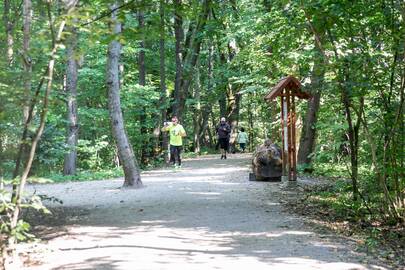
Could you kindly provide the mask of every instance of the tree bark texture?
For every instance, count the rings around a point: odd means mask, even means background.
[[[24,78],[24,97],[23,114],[23,118],[24,124],[28,120],[29,108],[30,103],[31,87],[32,62],[31,60],[30,53],[31,28],[32,18],[32,4],[31,0],[24,0],[23,5],[23,56]]]
[[[311,77],[311,91],[313,95],[312,99],[308,102],[306,114],[304,118],[298,153],[298,164],[306,164],[309,166],[312,160],[311,154],[312,154],[315,148],[316,138],[316,126],[319,108],[320,105],[321,91],[323,84],[325,72],[325,67],[327,64],[328,59],[326,58],[321,45],[324,39],[325,29],[321,26],[322,24],[318,22],[319,28],[317,32],[311,23],[315,36],[314,44],[315,48],[314,65]]]
[[[185,43],[183,47],[184,33],[182,26],[183,23],[181,13],[182,4],[180,0],[174,0],[175,14],[175,25],[176,51],[176,68],[175,91],[174,95],[175,99],[173,107],[173,112],[181,120],[184,110],[186,99],[189,94],[189,89],[192,82],[194,71],[199,55],[203,38],[201,34],[206,24],[210,8],[211,0],[204,0],[202,7],[202,11],[194,28],[194,23],[191,23]]]
[[[107,71],[108,103],[110,117],[112,128],[112,133],[116,142],[119,156],[125,174],[124,187],[133,187],[138,188],[142,187],[142,183],[140,175],[140,171],[131,145],[128,139],[125,129],[123,117],[121,109],[120,96],[119,65],[121,45],[117,40],[113,40],[108,47],[107,67]],[[117,19],[117,11],[113,11],[111,15],[112,27],[113,27],[112,34],[117,35],[121,34],[121,24]],[[111,6],[111,10],[114,10],[118,3]]]
[[[200,143],[200,145],[204,143],[203,139],[205,134],[209,123],[209,119],[212,109],[212,105],[207,102],[203,106],[201,118],[201,125],[199,137]],[[212,95],[213,89],[213,83],[214,79],[213,70],[213,47],[211,43],[208,46],[208,66],[207,91],[208,99],[209,101],[209,97]]]
[[[197,24],[192,33],[190,44],[187,50],[188,52],[184,58],[183,69],[183,74],[181,86],[182,88],[182,94],[180,97],[178,109],[178,115],[181,117],[183,113],[187,96],[189,95],[189,89],[193,79],[193,75],[195,74],[195,68],[197,64],[200,52],[203,39],[202,33],[205,27],[208,17],[210,10],[210,6],[211,0],[204,0],[201,13],[198,19]]]
[[[141,33],[140,50],[138,56],[138,61],[139,81],[139,85],[144,86],[146,85],[146,78],[145,55],[145,43],[144,34],[145,36],[144,29],[144,15],[143,11],[138,11],[138,22],[139,32]],[[149,143],[147,127],[147,115],[146,108],[144,105],[142,108],[142,112],[140,116],[141,135],[142,139],[141,160],[142,164],[148,164],[148,149]]]
[[[4,5],[3,22],[5,27],[6,37],[6,54],[7,60],[10,66],[12,64],[14,55],[14,50],[13,45],[14,47],[14,41],[13,34],[14,24],[11,20],[10,16],[11,6],[11,1],[9,0],[4,0]]]
[[[27,160],[16,192],[13,190],[11,201],[15,203],[14,209],[10,223],[10,229],[14,230],[17,225],[21,208],[22,197],[24,189],[32,164],[35,154],[37,145],[42,135],[44,129],[48,111],[49,101],[49,97],[52,89],[54,70],[55,63],[57,54],[58,44],[60,41],[65,25],[65,20],[62,20],[60,24],[57,32],[54,32],[53,26],[52,24],[53,20],[51,16],[51,4],[49,1],[47,4],[49,19],[49,24],[54,35],[52,35],[52,50],[45,76],[41,80],[41,85],[45,78],[47,79],[45,94],[44,92],[42,103],[42,109],[40,115],[40,122],[31,143]],[[66,10],[68,15],[73,10],[74,6]],[[15,243],[16,239],[10,239],[10,246]],[[29,118],[32,117],[33,111],[30,107],[30,113]]]
[[[323,84],[324,76],[325,72],[323,67],[324,65],[323,61],[319,61],[323,57],[319,51],[319,55],[315,58],[314,67],[312,72],[311,85],[311,89],[313,96],[309,101],[307,106],[307,110],[304,118],[299,148],[298,155],[298,164],[305,164],[309,165],[312,160],[311,154],[313,153],[315,147],[316,137],[316,125],[317,121],[321,95],[321,91]]]
[[[160,39],[159,43],[160,65],[160,82],[161,94],[160,99],[161,113],[162,121],[166,121],[167,117],[167,91],[166,86],[165,53],[165,10],[166,0],[160,0],[159,6],[160,20]],[[168,136],[167,132],[162,132],[162,147],[164,155],[165,162],[168,163],[169,157],[167,153],[168,147]]]
[[[172,109],[172,114],[177,116],[180,118],[181,109],[180,108],[180,104],[185,97],[185,95],[182,90],[182,85],[181,85],[183,74],[183,42],[184,38],[183,23],[182,14],[181,16],[182,0],[174,0],[174,23],[175,45],[175,57],[176,69],[174,91],[174,103]]]
[[[194,89],[193,98],[195,102],[193,109],[194,113],[193,121],[194,131],[193,141],[194,151],[195,153],[199,154],[201,150],[200,147],[200,143],[199,136],[200,132],[201,110],[201,92],[200,77],[200,73],[198,68],[196,71],[196,77],[193,86]]]
[[[66,83],[67,105],[67,123],[68,121],[66,143],[70,151],[65,155],[64,164],[64,175],[72,175],[76,174],[77,149],[78,135],[79,126],[78,125],[77,98],[78,63],[75,54],[77,50],[77,30],[73,27],[69,27],[69,34],[66,45],[67,55]]]

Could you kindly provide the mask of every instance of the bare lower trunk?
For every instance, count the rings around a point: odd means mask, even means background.
[[[180,9],[181,11],[182,1],[180,0],[174,0],[174,21],[175,43],[175,54],[176,72],[175,76],[174,97],[174,102],[172,110],[173,114],[180,117],[181,111],[180,107],[183,99],[185,99],[185,95],[182,90],[182,85],[181,85],[183,74],[183,41],[184,37],[183,26],[183,22]]]
[[[342,98],[345,111],[346,120],[348,125],[348,132],[350,149],[351,167],[351,176],[353,192],[353,201],[357,201],[359,197],[358,182],[358,125],[353,125],[352,114],[350,109],[351,107],[351,101],[347,93],[347,89],[342,89]]]
[[[252,152],[253,152],[254,148],[253,147],[255,142],[254,141],[255,136],[254,133],[253,113],[252,108],[251,101],[250,103],[249,101],[248,106],[248,117],[249,133],[249,151]],[[251,98],[252,96],[252,94],[248,94],[250,95]]]
[[[129,142],[125,129],[123,117],[121,109],[120,98],[119,64],[121,45],[117,40],[113,40],[109,45],[108,50],[107,67],[107,71],[108,105],[112,128],[112,132],[117,145],[118,153],[121,164],[122,164],[125,176],[124,187],[133,187],[138,188],[142,187],[142,182],[140,176],[140,171],[131,145]],[[117,11],[113,11],[111,17],[113,24],[113,34],[118,36],[121,32],[121,25],[117,19]],[[110,9],[114,10],[117,4],[115,4]]]
[[[141,34],[140,49],[138,57],[139,84],[140,86],[145,86],[146,82],[145,55],[145,50],[144,52],[145,47],[144,32],[144,14],[141,10],[138,13],[138,19],[139,31]],[[147,127],[147,115],[146,106],[142,106],[142,111],[140,117],[140,121],[142,141],[141,154],[141,163],[145,165],[149,163],[149,157],[148,152],[149,143]]]
[[[201,125],[199,137],[200,145],[204,143],[203,138],[206,132],[208,125],[209,116],[210,116],[212,109],[212,105],[207,102],[206,102],[203,107],[201,115]],[[208,45],[208,72],[207,93],[207,98],[209,99],[212,94],[213,90],[213,80],[214,82],[213,73],[213,47],[211,43],[211,41]]]
[[[321,94],[318,92],[313,95],[312,99],[308,102],[308,106],[303,125],[298,154],[298,164],[305,164],[309,165],[312,160],[312,154],[314,150],[315,146],[316,132],[317,113],[319,109],[320,99]]]
[[[167,100],[166,80],[165,63],[165,18],[164,20],[165,14],[165,8],[166,0],[160,0],[159,10],[160,14],[160,41],[159,46],[160,52],[159,50],[160,56],[160,85],[161,91],[160,106],[162,107],[161,112],[162,122],[167,120],[167,110],[166,106]],[[162,133],[162,147],[164,155],[165,163],[168,163],[169,159],[168,155],[166,152],[168,149],[168,135],[166,131]]]
[[[67,120],[68,122],[66,143],[69,148],[69,152],[65,155],[64,164],[64,175],[72,175],[76,174],[77,146],[78,139],[77,96],[78,63],[75,57],[75,53],[77,49],[77,34],[76,29],[72,27],[70,30],[70,34],[67,41],[67,59],[66,82],[67,104],[67,111],[68,109]]]
[[[32,10],[32,4],[31,0],[24,0],[23,7],[23,15],[24,19],[23,26],[23,56],[24,78],[24,98],[23,115],[23,119],[24,123],[28,120],[29,108],[31,89],[31,83],[32,63],[30,55],[30,46],[31,32]]]
[[[323,84],[325,69],[324,71],[325,61],[324,57],[322,54],[321,50],[317,44],[315,44],[316,48],[316,53],[314,61],[314,66],[312,72],[311,81],[311,85],[310,87],[313,94],[313,98],[309,101],[306,113],[303,124],[299,147],[298,156],[298,164],[305,164],[309,165],[312,160],[312,154],[314,150],[315,146],[316,138],[316,126],[319,108],[320,105],[321,91]]]
[[[196,77],[194,85],[194,92],[193,99],[195,100],[195,104],[193,109],[194,113],[193,121],[194,131],[194,136],[193,140],[194,150],[195,153],[199,154],[201,150],[200,145],[200,141],[199,137],[200,131],[201,111],[200,92],[201,92],[200,85],[200,76],[199,69],[197,69],[196,72]]]

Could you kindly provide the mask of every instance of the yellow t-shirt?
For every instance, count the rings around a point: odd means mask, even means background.
[[[177,146],[182,146],[182,137],[186,136],[185,130],[184,129],[182,125],[178,124],[177,125],[169,124],[171,125],[162,128],[163,131],[169,131],[170,137],[170,145]]]

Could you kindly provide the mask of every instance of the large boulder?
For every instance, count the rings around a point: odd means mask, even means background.
[[[253,154],[252,165],[252,170],[253,172],[250,176],[250,180],[269,181],[281,181],[282,171],[282,152],[280,148],[275,144],[271,142],[268,138],[262,145],[258,146]]]

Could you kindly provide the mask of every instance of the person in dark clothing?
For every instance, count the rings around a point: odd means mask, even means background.
[[[227,123],[225,117],[222,117],[220,121],[220,122],[216,128],[217,136],[218,134],[218,139],[220,147],[221,155],[221,159],[227,159],[226,154],[228,150],[229,146],[229,141],[230,137],[231,129],[230,125]]]

